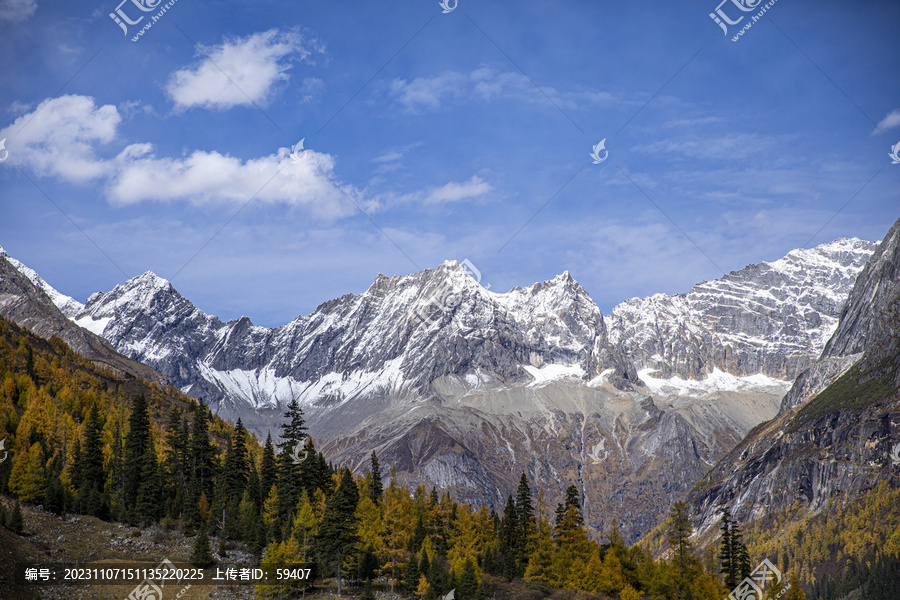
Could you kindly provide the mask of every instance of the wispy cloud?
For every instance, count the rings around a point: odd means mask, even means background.
[[[519,73],[498,71],[490,67],[482,67],[469,73],[447,71],[435,76],[410,79],[394,79],[388,86],[389,95],[411,112],[438,109],[452,101],[474,98],[488,102],[504,98],[520,101],[546,103],[548,95],[558,106],[571,109],[592,105],[612,105],[629,101],[609,92],[588,90],[573,90],[561,91],[551,87],[543,87],[539,91],[527,77]]]
[[[383,212],[392,208],[403,206],[433,207],[478,200],[484,200],[494,191],[494,187],[489,183],[476,175],[465,181],[461,182],[452,181],[442,185],[429,187],[425,189],[405,194],[397,194],[391,193],[375,195],[368,198],[365,205],[366,209],[375,212]]]
[[[4,20],[8,21],[17,22],[26,20],[35,14],[38,5],[36,0],[0,0],[0,21]]]
[[[889,113],[882,119],[871,133],[873,135],[884,133],[888,130],[900,126],[900,109],[895,109]]]
[[[454,182],[450,182],[442,186],[428,189],[420,194],[414,195],[419,198],[421,203],[427,205],[432,205],[450,203],[470,200],[483,197],[493,190],[492,186],[477,176],[474,176],[467,181],[460,183]]]
[[[222,109],[255,103],[266,103],[277,88],[277,84],[287,80],[292,61],[309,60],[314,54],[324,52],[322,45],[316,39],[308,39],[296,31],[283,33],[274,29],[264,32],[228,40],[219,45],[202,48],[198,64],[175,71],[170,77],[165,89],[178,110],[196,107]],[[322,86],[320,81],[313,79],[305,81],[303,96],[309,96]]]
[[[789,136],[768,136],[756,134],[737,133],[732,135],[720,136],[702,136],[694,135],[678,138],[672,138],[636,146],[635,150],[648,154],[664,154],[673,158],[684,158],[718,160],[729,160],[740,159],[772,151],[780,144],[785,142]]]

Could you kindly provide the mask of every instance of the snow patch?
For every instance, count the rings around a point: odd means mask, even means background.
[[[585,373],[582,367],[579,364],[571,365],[549,364],[539,368],[528,365],[522,367],[535,379],[529,385],[529,387],[539,386],[558,379],[569,378],[576,378],[581,379]]]
[[[103,332],[108,324],[112,319],[111,317],[94,318],[89,314],[74,320],[74,323],[80,327],[102,337]]]
[[[316,380],[300,381],[284,376],[277,376],[273,368],[250,370],[237,369],[225,371],[214,370],[202,362],[199,366],[202,377],[219,387],[229,396],[244,401],[255,409],[266,408],[275,408],[296,398],[302,405],[311,406],[322,400],[329,400],[329,408],[333,408],[365,392],[372,392],[381,389],[388,393],[399,393],[403,379],[400,366],[402,359],[398,358],[387,362],[380,371],[357,371],[347,374],[330,372]]]
[[[704,380],[683,379],[677,376],[666,379],[654,377],[650,374],[658,372],[651,368],[645,368],[638,372],[639,377],[655,395],[664,396],[702,396],[718,392],[755,391],[767,389],[781,393],[786,393],[790,388],[793,382],[770,377],[763,374],[757,374],[739,377],[715,368]]]

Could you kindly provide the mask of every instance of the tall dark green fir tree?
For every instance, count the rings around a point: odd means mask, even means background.
[[[522,576],[527,565],[531,549],[530,545],[536,532],[536,521],[533,508],[531,492],[526,474],[522,472],[515,502],[518,525],[516,548],[518,567],[518,576]]]
[[[123,498],[125,511],[131,520],[136,520],[138,516],[135,512],[138,500],[138,492],[141,485],[142,474],[145,466],[145,456],[148,450],[153,451],[150,429],[151,425],[147,404],[143,395],[139,395],[134,398],[128,424],[128,431],[125,437],[124,446],[124,491]]]
[[[271,437],[268,433],[263,452],[262,461],[260,471],[260,494],[259,503],[261,504],[268,496],[272,487],[277,482],[278,471],[277,462]]]
[[[300,497],[300,493],[303,487],[303,463],[312,458],[305,447],[306,429],[302,408],[294,397],[287,407],[282,425],[281,441],[276,445],[280,448],[279,458],[279,478],[278,482],[279,514],[283,520],[290,514]]]
[[[216,449],[209,438],[209,424],[210,416],[208,408],[201,399],[193,408],[193,424],[190,443],[191,447],[191,476],[196,479],[196,483],[201,492],[205,492],[208,498],[213,498],[216,461]]]
[[[184,498],[187,491],[188,469],[185,455],[189,456],[189,434],[185,427],[181,411],[178,407],[173,405],[167,427],[166,436],[167,449],[165,453],[165,483],[164,488],[166,496],[166,513],[173,518],[179,518],[183,512]]]
[[[84,442],[80,460],[78,488],[78,501],[79,509],[87,514],[104,518],[108,516],[108,501],[106,497],[106,476],[104,465],[102,423],[98,408],[95,404],[90,411],[84,425]]]
[[[225,457],[223,473],[224,481],[224,493],[228,501],[236,504],[240,502],[249,477],[249,468],[247,446],[246,447],[247,434],[240,417],[235,426],[235,430],[229,441]]]
[[[519,527],[518,512],[515,501],[510,494],[507,500],[500,523],[499,539],[498,566],[501,574],[510,581],[518,576],[519,566],[518,560],[519,534]]]
[[[720,571],[724,576],[724,585],[729,590],[734,589],[737,584],[737,579],[738,571],[736,568],[736,561],[733,555],[732,524],[731,518],[727,508],[722,508],[722,519],[719,556],[720,566]]]
[[[675,570],[675,591],[677,600],[685,600],[690,598],[690,585],[693,575],[693,548],[690,539],[693,529],[689,516],[687,506],[684,502],[680,501],[673,504],[669,514],[667,535],[670,548],[672,552],[672,559]]]
[[[371,467],[372,481],[371,498],[376,504],[380,503],[384,491],[379,464],[375,451],[371,452]]]
[[[358,489],[350,471],[346,468],[342,468],[339,485],[327,502],[317,537],[317,543],[324,561],[336,575],[338,583],[338,595],[341,595],[342,564],[346,556],[352,549],[357,540],[357,525],[355,513],[358,502]]]

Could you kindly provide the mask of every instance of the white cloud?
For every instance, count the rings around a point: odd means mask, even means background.
[[[156,157],[150,144],[133,144],[125,149],[115,160],[117,167],[107,186],[107,195],[111,203],[125,205],[148,201],[166,201],[187,200],[195,204],[218,203],[242,204],[253,198],[257,201],[307,207],[315,215],[326,218],[345,217],[356,209],[328,179],[334,179],[334,160],[332,156],[307,150],[303,162],[292,163],[288,149],[283,148],[276,154],[245,160],[215,152],[195,151],[185,158]],[[353,187],[342,186],[351,197],[359,195]]]
[[[197,65],[176,71],[170,76],[166,89],[178,109],[197,107],[222,109],[240,105],[249,105],[253,103],[265,103],[274,92],[278,83],[288,80],[292,60],[308,60],[315,53],[324,52],[317,40],[309,40],[297,32],[282,33],[275,29],[226,41],[220,45],[202,48],[203,56]],[[317,90],[317,80],[307,80],[304,85],[303,96]]]
[[[890,129],[900,126],[900,109],[895,109],[886,115],[872,132],[873,135],[884,133]]]
[[[7,146],[12,164],[27,164],[42,176],[57,176],[75,183],[83,183],[106,175],[109,171],[109,165],[94,155],[95,145],[109,143],[114,137],[121,118],[115,106],[107,105],[98,108],[91,97],[72,95],[67,95],[57,98],[45,100],[33,111],[16,119],[12,124],[0,131],[0,139],[8,137]]]
[[[182,201],[197,205],[220,203],[238,205],[251,200],[300,207],[321,218],[337,218],[356,213],[353,203],[375,210],[405,202],[432,205],[463,201],[483,196],[492,190],[491,185],[476,176],[462,183],[454,182],[399,197],[392,194],[384,195],[385,201],[365,195],[353,186],[339,183],[335,174],[335,157],[306,149],[302,162],[294,163],[287,148],[280,148],[273,154],[244,159],[213,151],[196,150],[183,157],[158,156],[151,143],[132,143],[115,155],[109,150],[105,157],[96,155],[100,146],[114,141],[122,118],[117,108],[111,105],[97,106],[92,97],[70,95],[44,101],[31,113],[21,116],[0,132],[0,138],[8,138],[9,161],[4,164],[32,168],[39,176],[54,176],[72,183],[84,183],[94,180],[103,180],[107,200],[113,205],[130,205],[150,201],[165,202]]]
[[[214,203],[243,203],[256,195],[257,200],[305,207],[318,216],[329,217],[345,216],[355,209],[331,182],[335,162],[332,156],[307,150],[304,161],[298,164],[291,162],[288,149],[282,147],[275,154],[244,160],[215,152],[196,151],[183,158],[157,157],[151,143],[131,144],[112,158],[97,157],[98,145],[110,143],[115,137],[121,118],[117,108],[111,105],[97,106],[92,97],[68,95],[42,102],[34,111],[19,118],[0,132],[0,139],[7,137],[8,164],[32,168],[39,176],[55,176],[72,183],[82,183],[99,179],[105,179],[107,199],[113,204],[124,205],[147,201],[187,201],[195,204]],[[353,187],[342,186],[351,197],[358,194]]]
[[[16,22],[25,20],[33,16],[37,8],[37,4],[36,0],[0,0],[0,20],[6,20]]]

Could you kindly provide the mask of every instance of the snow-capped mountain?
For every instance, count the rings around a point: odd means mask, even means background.
[[[716,369],[736,375],[762,374],[790,381],[815,361],[837,325],[841,310],[857,276],[876,247],[876,243],[855,239],[839,239],[810,249],[794,250],[781,259],[770,263],[762,262],[731,273],[717,280],[696,285],[687,294],[654,296],[628,300],[615,307],[608,322],[610,342],[629,357],[644,374],[652,370],[666,377],[676,376],[686,379],[701,379]]]
[[[92,295],[74,321],[86,328],[99,333],[127,355],[157,366],[171,381],[192,395],[204,397],[228,416],[244,415],[246,411],[278,409],[295,397],[309,410],[331,412],[357,397],[395,399],[417,402],[491,386],[527,384],[548,365],[562,366],[588,380],[602,373],[622,390],[637,382],[635,370],[608,343],[603,316],[584,290],[566,273],[546,282],[496,295],[476,283],[456,261],[449,261],[436,268],[404,277],[379,276],[365,294],[349,294],[323,304],[312,314],[273,329],[254,326],[247,317],[225,323],[200,311],[164,280],[148,272],[106,293]]]
[[[277,430],[285,404],[295,397],[303,406],[314,438],[334,460],[361,466],[373,449],[409,483],[423,482],[453,489],[458,497],[500,507],[522,471],[551,491],[551,501],[573,482],[581,489],[587,522],[600,530],[614,516],[630,527],[625,533],[632,541],[657,524],[659,516],[755,425],[776,416],[794,373],[814,361],[834,328],[843,302],[875,244],[853,239],[793,252],[777,262],[756,264],[680,295],[624,301],[606,319],[587,293],[569,274],[502,294],[485,290],[455,261],[403,277],[379,275],[365,293],[337,298],[279,328],[255,327],[247,317],[225,322],[198,309],[167,281],[148,272],[104,293],[93,294],[71,317],[79,325],[103,336],[121,353],[152,366],[188,393],[205,398],[222,417],[238,418],[260,435]]]

